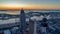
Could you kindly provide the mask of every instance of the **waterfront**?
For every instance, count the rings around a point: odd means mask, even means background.
[[[42,30],[40,25],[41,25],[41,22],[44,17],[46,17],[48,20],[47,22],[48,22],[50,29],[52,29],[52,32],[55,32],[53,34],[56,33],[57,34],[57,31],[59,31],[60,32],[59,30],[60,30],[60,25],[57,25],[57,24],[60,24],[60,11],[33,11],[32,9],[31,11],[25,11],[25,16],[26,16],[26,23],[29,24],[29,19],[32,19],[32,21],[34,21],[34,23],[36,23],[36,25],[35,25],[36,27],[35,28],[36,28],[36,30]],[[2,17],[0,18],[0,24],[10,24],[10,23],[17,23],[17,22],[20,22],[20,13],[19,13],[20,11],[17,11],[17,13],[15,12],[12,14],[12,12],[9,14],[10,11],[7,11],[7,12],[6,11],[5,12],[4,11],[2,11],[0,13],[2,12],[2,14],[0,14],[0,17]],[[26,28],[26,30],[29,30],[29,28]],[[34,29],[35,33],[38,33]],[[51,33],[51,31],[48,32],[48,33]],[[4,15],[7,14],[7,15]],[[18,16],[19,16],[19,17]],[[2,18],[3,17],[3,18]],[[7,18],[6,17],[7,17]],[[2,19],[1,19],[2,18]],[[5,18],[6,18],[6,19]],[[28,27],[29,27],[29,26]],[[51,26],[51,27],[50,26]],[[12,27],[13,28],[13,27]],[[18,27],[19,28],[19,27]],[[59,33],[58,34],[59,34]]]

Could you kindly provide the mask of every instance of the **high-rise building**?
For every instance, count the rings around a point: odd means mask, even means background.
[[[29,34],[34,34],[34,20],[33,22],[30,18],[29,20]]]
[[[21,28],[20,30],[21,32],[25,31],[26,27],[26,18],[25,13],[22,7],[20,14],[20,19],[21,23],[20,21]]]

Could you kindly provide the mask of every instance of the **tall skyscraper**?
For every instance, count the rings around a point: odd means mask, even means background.
[[[20,19],[21,23],[20,21],[21,29],[20,28],[21,32],[25,31],[26,27],[26,18],[25,13],[22,7],[20,14]]]
[[[29,20],[29,34],[34,34],[34,20],[33,22],[30,18]]]

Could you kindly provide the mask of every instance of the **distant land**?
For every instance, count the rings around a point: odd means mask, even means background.
[[[23,9],[26,10],[37,10],[48,11],[60,11],[60,9]],[[6,11],[10,10],[8,11],[13,10],[11,11],[17,10],[18,11],[22,9],[0,9],[0,11]]]

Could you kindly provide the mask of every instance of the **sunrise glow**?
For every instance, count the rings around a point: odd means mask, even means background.
[[[60,2],[58,0],[56,1],[48,0],[50,1],[46,0],[42,1],[44,0],[32,0],[34,1],[30,0],[29,1],[23,0],[5,0],[7,1],[3,0],[5,1],[0,0],[0,10],[20,10],[21,8],[28,9],[56,9],[60,10],[60,3],[59,5]]]

